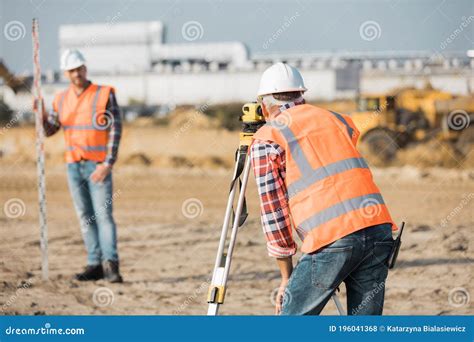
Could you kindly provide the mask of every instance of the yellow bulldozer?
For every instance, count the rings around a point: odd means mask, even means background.
[[[368,147],[371,153],[375,154],[382,160],[388,162],[394,158],[398,149],[406,147],[410,143],[425,141],[429,139],[438,139],[450,142],[461,155],[465,156],[472,150],[474,142],[474,95],[462,96],[456,96],[450,93],[434,89],[428,84],[424,89],[408,88],[400,88],[384,94],[361,94],[357,100],[357,110],[350,115],[361,133],[360,138]]]

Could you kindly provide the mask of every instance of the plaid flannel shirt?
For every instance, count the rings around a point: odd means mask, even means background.
[[[297,252],[297,245],[294,240],[290,215],[287,190],[285,181],[286,171],[286,161],[284,149],[279,145],[273,142],[255,139],[251,145],[250,156],[256,180],[258,192],[260,196],[261,210],[261,218],[262,226],[267,242],[268,255],[272,257],[281,258],[292,256]],[[300,102],[290,103],[280,108],[280,112],[295,105],[304,104],[304,99]],[[273,113],[272,115],[276,116],[280,113]]]
[[[104,163],[110,166],[114,164],[117,159],[119,145],[121,140],[122,126],[120,109],[117,103],[115,95],[111,91],[108,101],[106,105],[106,111],[112,113],[113,121],[111,127],[109,128],[107,150],[106,158]],[[56,133],[61,127],[61,125],[58,113],[52,110],[48,115],[46,120],[43,121],[43,125],[46,137],[48,137]]]
[[[285,161],[285,152],[278,144],[266,141],[256,140],[252,143],[250,154],[257,185],[258,192],[260,196],[261,210],[261,218],[262,226],[267,242],[268,255],[272,257],[280,258],[292,256],[296,253],[297,246],[292,236],[292,228],[289,213],[287,191],[285,181],[286,168]]]

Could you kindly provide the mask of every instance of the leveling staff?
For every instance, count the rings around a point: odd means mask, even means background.
[[[276,302],[276,313],[288,315],[319,314],[341,282],[345,282],[347,290],[347,308],[349,314],[372,315],[382,315],[384,299],[385,280],[388,272],[388,262],[393,246],[392,230],[396,229],[379,189],[375,184],[368,166],[356,148],[359,132],[348,116],[306,104],[303,98],[306,88],[300,72],[295,68],[283,63],[276,63],[263,73],[257,95],[267,123],[255,133],[251,151],[251,158],[261,202],[261,218],[269,255],[276,258],[282,278]],[[293,270],[292,258],[298,248],[293,238],[292,224],[303,242],[301,249],[303,255]]]

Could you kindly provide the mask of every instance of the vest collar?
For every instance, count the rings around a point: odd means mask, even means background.
[[[298,105],[305,104],[305,100],[303,99],[295,101],[291,102],[288,102],[272,112],[269,116],[269,119],[272,120],[274,119],[283,112],[290,108],[294,107]]]
[[[77,98],[78,98],[89,90],[93,84],[91,81],[90,82],[89,80],[87,85],[81,93],[81,94],[78,95],[74,89],[74,88],[71,84],[69,87],[72,94]]]

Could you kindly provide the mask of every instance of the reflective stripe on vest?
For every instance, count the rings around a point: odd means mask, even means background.
[[[328,177],[356,168],[363,168],[368,169],[368,166],[363,157],[357,158],[350,158],[346,159],[314,169],[312,168],[305,155],[296,137],[288,126],[283,127],[274,121],[266,123],[279,130],[287,142],[291,153],[300,171],[301,175],[300,179],[288,185],[288,189],[287,189],[289,198],[293,197],[299,192],[305,190],[314,184]]]
[[[298,227],[307,232],[311,231],[315,227],[319,226],[331,220],[349,212],[355,210],[361,209],[372,206],[377,205],[385,205],[384,201],[380,193],[376,193],[372,194],[369,194],[358,197],[353,198],[343,201],[321,211],[310,217],[301,223]]]
[[[107,151],[107,146],[67,146],[67,150],[70,151],[72,151],[76,149],[76,148],[80,148],[81,150],[90,151]]]
[[[58,106],[58,115],[61,115],[63,104],[65,98],[67,93],[67,90],[63,92],[60,99]]]
[[[64,125],[62,126],[64,130],[72,130],[70,129],[79,130],[95,130],[96,128],[92,125]]]
[[[97,112],[97,103],[99,96],[100,91],[102,86],[98,85],[96,93],[93,101],[92,108],[92,127],[93,125],[94,129],[101,130],[105,130],[110,126],[108,125],[101,125],[100,122],[101,119],[99,117],[100,115],[104,115],[106,113]]]
[[[113,119],[107,112],[106,106],[110,97],[110,92],[114,92],[112,87],[91,84],[81,95],[77,96],[71,88],[59,95],[55,100],[55,106],[58,112],[61,124],[65,134],[66,148],[65,158],[67,162],[73,162],[84,159],[100,162],[105,160],[108,148],[108,130]]]
[[[353,132],[354,131],[352,127],[350,126],[342,115],[336,112],[330,111],[335,117],[343,123],[346,127],[350,138],[352,138]]]
[[[97,113],[97,103],[102,86],[98,85],[96,90],[92,104],[91,111],[92,121],[92,125],[64,125],[62,126],[64,130],[72,130],[70,129],[79,130],[103,130],[107,128],[107,126],[101,126],[98,122],[99,119],[98,116],[104,113]],[[59,103],[59,115],[62,110],[62,105],[65,97],[66,91],[62,96]]]
[[[367,164],[356,148],[358,130],[349,117],[309,105],[304,105],[288,109],[281,108],[280,111],[287,111],[290,118],[287,125],[282,125],[276,117],[254,134],[254,140],[275,142],[285,150],[286,170],[285,184],[287,185],[289,209],[293,225],[303,241],[301,252],[311,253],[341,238],[364,228],[385,223],[391,223],[393,231],[397,229],[392,220],[378,188],[374,182]]]

